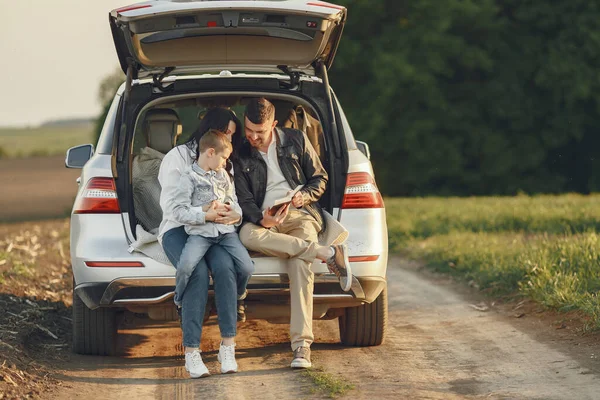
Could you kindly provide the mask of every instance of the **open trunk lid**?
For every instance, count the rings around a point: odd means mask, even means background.
[[[175,69],[174,73],[196,73],[205,71],[232,70],[254,70],[273,71],[283,66],[314,75],[315,61],[321,61],[328,69],[331,65],[341,36],[346,17],[346,8],[329,3],[292,0],[253,1],[249,0],[227,1],[206,0],[202,1],[169,0],[157,0],[136,4],[111,11],[109,18],[114,41],[121,66],[126,73],[129,63],[133,64],[133,78],[161,74],[167,69]]]

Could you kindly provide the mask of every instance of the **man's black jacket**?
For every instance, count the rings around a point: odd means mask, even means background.
[[[292,189],[301,184],[305,186],[300,191],[304,198],[304,207],[317,221],[322,229],[324,229],[324,220],[321,208],[318,201],[325,191],[328,180],[327,174],[320,161],[318,156],[307,138],[301,131],[287,128],[275,128],[275,134],[277,156],[282,173]],[[257,149],[253,148],[247,140],[238,148],[234,163],[236,195],[243,212],[243,219],[258,225],[263,217],[261,207],[265,197],[267,181],[267,167],[265,162]]]

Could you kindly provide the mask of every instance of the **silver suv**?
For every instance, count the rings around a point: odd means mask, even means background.
[[[71,168],[82,168],[78,192],[71,216],[71,258],[74,282],[73,299],[73,349],[80,354],[110,355],[115,353],[119,313],[127,310],[161,320],[177,320],[173,297],[175,269],[164,259],[150,252],[142,253],[134,249],[142,234],[151,238],[156,228],[151,222],[140,220],[141,210],[153,197],[135,191],[136,179],[154,180],[155,171],[134,172],[135,161],[144,145],[164,153],[177,144],[185,142],[197,126],[204,110],[216,106],[225,106],[240,112],[249,98],[265,96],[276,105],[277,120],[284,124],[297,117],[319,134],[310,136],[329,175],[329,186],[320,203],[349,230],[348,246],[354,279],[351,292],[342,292],[335,276],[321,263],[315,261],[314,319],[339,319],[341,343],[348,345],[367,346],[382,344],[387,318],[386,272],[388,253],[388,241],[384,204],[375,182],[367,145],[354,139],[344,112],[329,85],[328,75],[347,15],[344,7],[322,2],[280,1],[151,1],[113,10],[109,19],[118,57],[127,79],[115,95],[96,148],[91,145],[76,146],[67,152],[66,165]],[[285,260],[257,255],[255,259],[255,273],[248,284],[247,319],[264,319],[274,323],[289,323],[289,285]]]

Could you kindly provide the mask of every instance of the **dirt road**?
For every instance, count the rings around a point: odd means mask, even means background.
[[[313,364],[355,386],[344,397],[378,399],[469,399],[473,398],[566,399],[600,399],[600,350],[597,339],[571,334],[561,337],[548,321],[537,319],[534,312],[517,319],[508,309],[472,307],[483,299],[448,279],[421,273],[401,259],[392,259],[388,270],[390,323],[385,345],[371,348],[344,348],[338,344],[337,320],[315,322],[316,342],[313,346]],[[237,349],[240,374],[220,376],[217,371],[218,328],[213,323],[205,328],[203,344],[204,358],[213,376],[196,380],[187,379],[179,345],[180,333],[176,324],[154,324],[151,329],[131,323],[121,331],[121,348],[129,354],[123,358],[75,357],[56,375],[63,385],[51,398],[87,399],[106,398],[134,399],[157,398],[293,399],[320,398],[327,394],[315,390],[315,384],[305,373],[289,370],[290,353],[287,342],[287,326],[251,321],[240,326]]]

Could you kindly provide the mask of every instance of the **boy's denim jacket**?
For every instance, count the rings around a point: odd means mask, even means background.
[[[242,211],[237,200],[233,180],[223,168],[217,171],[204,171],[196,162],[189,166],[182,174],[174,199],[174,205],[171,218],[184,225],[187,233],[207,237],[215,237],[222,234],[235,232],[237,227],[241,224],[241,219],[236,224],[228,225],[205,221],[205,213],[202,208],[214,201],[230,204],[236,212],[242,215]]]

